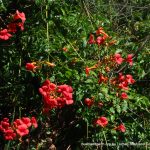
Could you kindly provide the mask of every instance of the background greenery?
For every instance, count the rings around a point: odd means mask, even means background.
[[[82,142],[100,142],[98,141],[109,142],[150,142],[150,104],[149,99],[150,95],[149,90],[150,78],[149,61],[150,47],[149,43],[150,23],[150,5],[149,0],[133,0],[131,1],[107,0],[21,0],[0,0],[0,24],[1,29],[5,28],[7,22],[6,18],[17,10],[22,11],[26,14],[25,30],[16,34],[8,41],[0,41],[0,48],[1,50],[0,61],[0,119],[7,117],[11,119],[23,116],[35,115],[38,119],[39,125],[38,129],[25,138],[24,142],[20,145],[18,141],[8,142],[4,141],[0,136],[0,143],[1,147],[14,147],[14,149],[21,146],[21,149],[35,149],[35,147],[46,149],[45,146],[50,147],[55,145],[59,149],[74,148]],[[128,66],[123,70],[127,74],[132,74],[136,82],[130,90],[129,97],[129,103],[116,104],[112,107],[108,106],[104,109],[108,108],[105,114],[111,114],[109,120],[119,122],[118,117],[125,122],[127,130],[125,134],[114,132],[108,128],[102,132],[99,128],[92,128],[92,118],[96,115],[97,107],[90,110],[85,107],[83,103],[84,98],[94,95],[98,100],[97,90],[103,91],[102,96],[107,95],[111,101],[114,95],[109,93],[104,85],[98,86],[93,78],[87,78],[84,69],[87,66],[92,66],[97,55],[96,48],[88,46],[87,42],[90,33],[94,32],[99,26],[103,26],[106,32],[116,40],[118,44],[109,49],[114,52],[120,52],[125,54],[132,53],[136,54],[133,67]],[[58,84],[67,84],[72,86],[74,90],[74,96],[75,104],[56,111],[52,111],[49,116],[43,116],[41,111],[42,107],[42,98],[38,92],[38,89],[46,78]],[[57,67],[51,68],[44,65],[39,73],[34,74],[25,70],[25,63],[35,61],[42,61],[44,60],[55,63]],[[67,48],[68,52],[62,51],[63,47]],[[88,123],[88,139],[87,136],[87,121]],[[105,97],[100,97],[106,102]],[[31,139],[28,143],[26,139]],[[100,111],[103,115],[103,110]],[[104,56],[103,52],[101,55]]]

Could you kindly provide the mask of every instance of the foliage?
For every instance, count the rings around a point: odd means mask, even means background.
[[[28,135],[22,138],[21,143],[19,140],[9,141],[5,141],[1,135],[0,140],[0,144],[7,149],[14,147],[14,149],[50,149],[57,147],[57,149],[66,149],[69,147],[74,148],[84,142],[102,142],[106,143],[117,142],[150,142],[149,118],[150,114],[149,91],[149,51],[150,47],[148,43],[150,27],[149,24],[149,8],[150,6],[148,1],[135,0],[131,2],[125,1],[108,1],[104,0],[98,1],[86,1],[82,0],[78,1],[67,0],[63,1],[59,0],[26,0],[20,1],[16,0],[10,1],[0,1],[0,30],[7,28],[7,25],[13,20],[12,17],[17,10],[26,14],[26,20],[24,24],[24,30],[18,29],[8,41],[0,40],[1,53],[0,58],[1,62],[0,79],[1,86],[0,87],[0,121],[7,116],[13,123],[14,118],[21,118],[24,116],[36,116],[38,123],[38,128],[34,130]],[[66,105],[60,108],[51,109],[44,115],[43,102],[44,97],[38,89],[43,86],[43,82],[48,79],[57,86],[62,85],[70,85],[73,89],[73,97],[74,103],[71,105]],[[130,86],[128,91],[118,88],[119,80],[119,73],[126,75],[132,75],[136,82]],[[101,116],[105,116],[108,120],[108,124],[103,126],[93,124]],[[116,63],[115,54],[122,54],[119,57],[125,60],[119,64]],[[127,61],[128,54],[133,54],[133,65],[130,65]],[[89,43],[92,34],[97,44]],[[126,131],[118,129],[120,124],[125,125]],[[122,95],[123,91],[127,93],[128,98],[123,100]],[[100,35],[105,39],[96,40]],[[112,79],[116,82],[113,86]],[[57,91],[55,96],[60,96]],[[99,36],[96,32],[100,32]]]

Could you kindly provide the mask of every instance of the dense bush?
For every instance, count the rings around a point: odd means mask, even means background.
[[[148,1],[134,1],[130,2],[126,1],[121,2],[117,1],[83,1],[69,0],[64,1],[58,0],[27,0],[20,1],[16,0],[10,1],[0,1],[0,45],[1,49],[0,62],[0,84],[0,117],[1,123],[0,128],[1,132],[0,141],[1,149],[56,149],[67,149],[75,148],[83,142],[98,142],[109,143],[113,142],[117,143],[122,142],[150,142],[150,124],[149,119],[150,114],[149,91],[149,34],[150,30],[149,21],[149,8],[150,6]]]

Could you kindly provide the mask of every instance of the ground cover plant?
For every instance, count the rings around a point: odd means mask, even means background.
[[[127,143],[131,142],[140,143],[149,143],[150,139],[150,130],[149,73],[149,33],[150,29],[149,22],[149,10],[150,5],[148,1],[134,1],[130,2],[108,1],[82,1],[40,0],[16,0],[10,1],[0,1],[0,46],[1,50],[0,61],[0,127],[0,149],[29,149],[33,150],[40,149],[94,149],[81,143],[105,143],[105,149],[114,149],[107,143]]]

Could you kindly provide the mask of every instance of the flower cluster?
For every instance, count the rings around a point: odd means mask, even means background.
[[[102,116],[103,117],[99,117],[99,118],[95,120],[94,124],[97,125],[102,126],[100,127],[105,127],[108,123],[108,119],[106,117]]]
[[[103,117],[100,117],[94,121],[94,125],[97,125],[101,127],[106,127],[108,123],[108,119],[106,117],[102,116]],[[125,128],[124,124],[121,124],[116,127],[114,129],[121,132],[126,132],[126,126]]]
[[[91,33],[88,41],[88,44],[97,44],[99,46],[103,44],[104,44],[105,40],[109,37],[108,34],[107,35],[102,27],[100,27],[100,29],[99,27],[97,31],[96,29],[96,39],[95,41],[95,36],[92,34]]]
[[[90,71],[92,70],[99,69],[103,67],[105,67],[105,71],[108,72],[112,71],[110,69],[110,68],[115,69],[124,62],[128,62],[131,67],[133,64],[133,56],[135,55],[131,54],[129,54],[128,53],[127,58],[122,58],[121,54],[117,53],[115,55],[109,56],[105,56],[102,60],[97,62],[96,64],[91,67],[86,66],[85,71],[86,75],[88,76],[90,75]],[[97,82],[102,83],[103,81],[104,78],[104,83],[106,81],[107,77],[105,78],[101,73],[100,75],[100,80]]]
[[[108,83],[110,80],[110,83],[116,87],[118,89],[124,90],[128,90],[129,88],[127,87],[131,84],[135,83],[135,81],[132,76],[132,75],[129,74],[125,75],[121,74],[123,73],[119,73],[119,76],[114,78],[109,79],[106,73],[105,75],[99,72],[98,79],[98,83],[100,84],[104,83]],[[106,57],[100,62],[99,60],[95,65],[94,65],[91,67],[86,67],[85,70],[86,75],[88,76],[90,75],[90,71],[95,69],[99,69],[103,65],[107,64],[105,68],[105,66],[102,68],[104,68],[106,72],[110,72],[110,67],[112,68],[114,68],[112,67],[116,64],[114,63],[121,64],[124,59],[122,58],[120,54],[115,54],[114,56]],[[129,54],[126,59],[127,62],[132,63],[133,63],[132,58],[133,55],[131,54]],[[120,98],[123,99],[128,99],[128,95],[124,92],[123,92],[120,94]],[[114,64],[114,65],[109,67],[108,64],[110,63]]]
[[[89,108],[94,105],[99,106],[97,107],[102,108],[104,104],[101,102],[96,103],[94,100],[94,97],[90,98],[85,98],[84,100],[84,104]]]
[[[112,79],[112,83],[115,84],[117,84],[118,88],[126,90],[128,90],[128,85],[131,84],[135,83],[135,81],[132,76],[132,75],[129,74],[125,75],[121,74],[123,73],[119,73],[119,76],[116,78]]]
[[[132,75],[129,74],[125,75],[121,74],[123,73],[119,73],[119,76],[115,78],[111,79],[111,84],[112,84],[118,88],[122,90],[129,90],[129,87],[127,87],[131,84],[134,84],[135,82],[135,81],[132,76]],[[122,92],[120,96],[121,99],[128,99],[128,95],[124,92]]]
[[[122,64],[123,61],[128,62],[131,67],[133,64],[133,54],[128,54],[126,59],[122,58],[121,54],[117,53],[114,55],[114,60],[118,65]]]
[[[127,74],[128,75],[124,75],[121,73],[120,72],[118,78],[115,79],[115,81],[118,85],[118,88],[126,90],[128,90],[128,85],[131,84],[135,83],[135,81],[132,76],[133,75]]]
[[[106,77],[102,74],[99,74],[99,78],[98,83],[101,84],[102,82],[105,83],[108,81],[108,77]]]
[[[94,100],[89,98],[86,98],[84,101],[85,105],[89,107],[89,108],[94,104]]]
[[[108,123],[108,119],[106,117],[102,116],[103,117],[100,117],[94,120],[93,125],[96,126],[97,125],[101,127],[106,127]],[[89,108],[95,104],[93,96],[92,98],[85,98],[84,102],[87,107]],[[121,124],[116,127],[114,129],[121,132],[125,132],[126,130],[126,126],[125,128],[124,124]],[[124,91],[121,95],[121,96],[123,99],[127,99],[127,95]],[[102,108],[104,104],[102,102],[98,102],[98,104],[96,103],[99,108]]]
[[[12,38],[12,34],[9,33],[16,33],[18,29],[19,30],[22,30],[23,32],[24,28],[24,23],[26,19],[25,14],[22,12],[21,14],[17,9],[16,12],[13,16],[13,21],[7,25],[7,28],[0,30],[0,39],[3,40],[8,40],[11,36]]]
[[[16,119],[11,125],[8,118],[3,118],[3,119],[0,123],[0,131],[3,132],[3,133],[5,140],[13,140],[18,137],[19,137],[19,138],[24,136],[28,134],[29,134],[29,127],[34,126],[36,129],[38,125],[37,122],[37,121],[35,117],[32,117],[31,119],[28,117],[23,117],[20,119]]]
[[[39,88],[39,91],[42,96],[43,96],[44,106],[44,110],[47,111],[48,111],[54,108],[61,108],[65,106],[65,105],[69,105],[73,103],[73,99],[71,98],[73,98],[72,94],[73,90],[71,86],[65,85],[59,85],[59,86],[55,84],[50,82],[50,80],[46,80],[43,84],[41,88]]]
[[[128,99],[128,96],[126,92],[124,91],[129,89],[129,85],[134,83],[135,81],[132,76],[131,74],[123,75],[118,69],[119,69],[119,65],[120,65],[125,62],[125,63],[129,63],[130,66],[134,65],[133,64],[133,60],[134,54],[128,54],[124,59],[120,53],[113,54],[112,52],[112,54],[104,56],[104,57],[99,59],[96,63],[92,65],[92,67],[87,66],[85,67],[85,71],[87,78],[90,74],[90,71],[96,70],[98,73],[98,84],[108,84],[113,86],[113,92],[115,88],[116,90],[116,96],[123,100]],[[94,33],[90,34],[89,41],[88,39],[88,44],[94,44],[98,45],[98,49],[100,45],[107,46],[113,45],[118,41],[114,40],[111,40],[110,42],[111,37],[106,33],[102,27],[101,27]],[[96,103],[93,98],[87,98],[84,100],[84,104],[89,108],[96,104],[97,107],[102,108],[104,104],[101,102]],[[99,126],[104,127],[108,124],[108,120],[106,117],[102,116],[103,117],[97,117],[99,118],[94,121],[94,125],[98,125]],[[122,124],[121,124],[115,128],[116,130],[121,132],[125,132],[126,130],[125,126]],[[112,76],[114,75],[113,72],[116,72],[117,69],[118,71],[119,75],[114,77]],[[94,77],[96,76],[92,74]],[[111,77],[110,75],[111,73]]]
[[[114,129],[117,130],[121,132],[125,132],[126,131],[126,127],[122,124],[121,124]]]
[[[85,70],[86,75],[89,76],[90,74],[90,70],[96,69],[98,66],[97,64],[91,67],[86,67]]]
[[[47,61],[37,61],[39,62],[34,62],[26,63],[26,66],[25,67],[27,71],[36,72],[37,67],[38,68],[41,68],[43,64],[44,64],[50,67],[54,67],[56,65],[53,63],[51,63]]]
[[[26,63],[26,67],[25,65],[26,70],[30,71],[35,72],[35,69],[39,67],[37,65],[36,67],[36,62],[31,62],[33,63]]]
[[[4,29],[0,31],[0,39],[5,40],[7,40],[11,37],[13,36],[9,33],[8,34],[8,30],[6,29]]]

